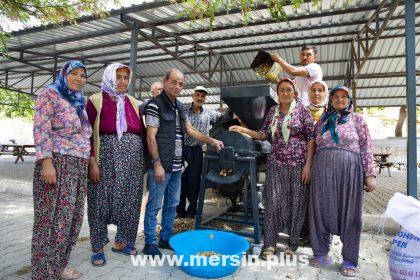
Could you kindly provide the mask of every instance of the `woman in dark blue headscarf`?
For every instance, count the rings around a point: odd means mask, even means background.
[[[86,83],[87,73],[85,65],[79,61],[69,61],[64,64],[57,76],[54,82],[47,86],[52,89],[58,93],[60,97],[68,101],[77,111],[78,115],[82,116],[85,105],[86,98],[83,94],[81,85]],[[73,80],[78,69],[81,73],[82,77],[85,81],[81,81]]]
[[[64,64],[53,83],[47,86],[35,99],[34,133],[34,140],[36,151],[36,160],[33,187],[34,211],[34,222],[32,244],[32,279],[75,279],[80,277],[80,273],[73,269],[67,267],[72,248],[76,243],[83,219],[84,205],[87,189],[87,162],[90,150],[90,144],[91,128],[88,122],[85,107],[85,98],[82,91],[87,79],[86,67],[79,61],[69,61]]]
[[[332,235],[339,235],[343,245],[342,252],[343,262],[340,268],[342,275],[350,277],[356,276],[357,272],[360,238],[362,223],[362,210],[364,190],[368,192],[373,191],[375,186],[372,145],[368,127],[362,116],[353,112],[352,99],[349,89],[343,86],[337,86],[331,90],[327,109],[317,126],[318,130],[316,141],[316,150],[312,166],[309,214],[310,228],[310,235],[314,256],[310,262],[312,266],[318,267],[333,263],[333,258],[328,255]]]

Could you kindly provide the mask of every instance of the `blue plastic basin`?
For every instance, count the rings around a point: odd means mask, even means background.
[[[182,257],[181,269],[185,272],[193,276],[203,278],[218,278],[227,276],[233,273],[240,265],[243,253],[249,249],[249,242],[244,238],[235,234],[227,232],[215,230],[192,230],[175,235],[170,240],[170,244],[180,260]],[[209,252],[209,251],[218,253],[222,256],[211,257],[213,263],[210,263],[210,258],[206,257],[202,257],[198,260],[198,254],[204,252]],[[203,260],[206,259],[207,263]]]

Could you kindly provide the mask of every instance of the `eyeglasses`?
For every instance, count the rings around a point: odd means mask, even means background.
[[[283,93],[281,94],[286,93],[294,93],[294,90],[289,88],[287,89],[278,89],[278,93]]]

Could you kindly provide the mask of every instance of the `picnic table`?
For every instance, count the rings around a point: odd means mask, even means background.
[[[392,153],[386,152],[379,152],[373,154],[375,163],[379,168],[379,174],[381,174],[382,167],[383,168],[387,168],[389,176],[392,177],[390,171],[390,167],[394,166],[393,162],[388,161],[388,159],[391,154]]]
[[[11,155],[16,156],[15,165],[19,160],[24,161],[23,156],[34,156],[36,152],[28,151],[28,149],[34,149],[35,147],[34,145],[30,145],[10,144],[1,144],[0,155]]]

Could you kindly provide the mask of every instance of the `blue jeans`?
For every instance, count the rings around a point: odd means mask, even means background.
[[[165,173],[165,182],[157,182],[154,175],[154,171],[152,169],[148,169],[148,184],[149,192],[144,221],[145,243],[150,244],[156,243],[156,236],[157,214],[162,207],[162,216],[160,238],[167,240],[171,237],[172,233],[174,220],[176,212],[176,208],[179,202],[181,189],[181,171],[178,171],[170,173]]]

